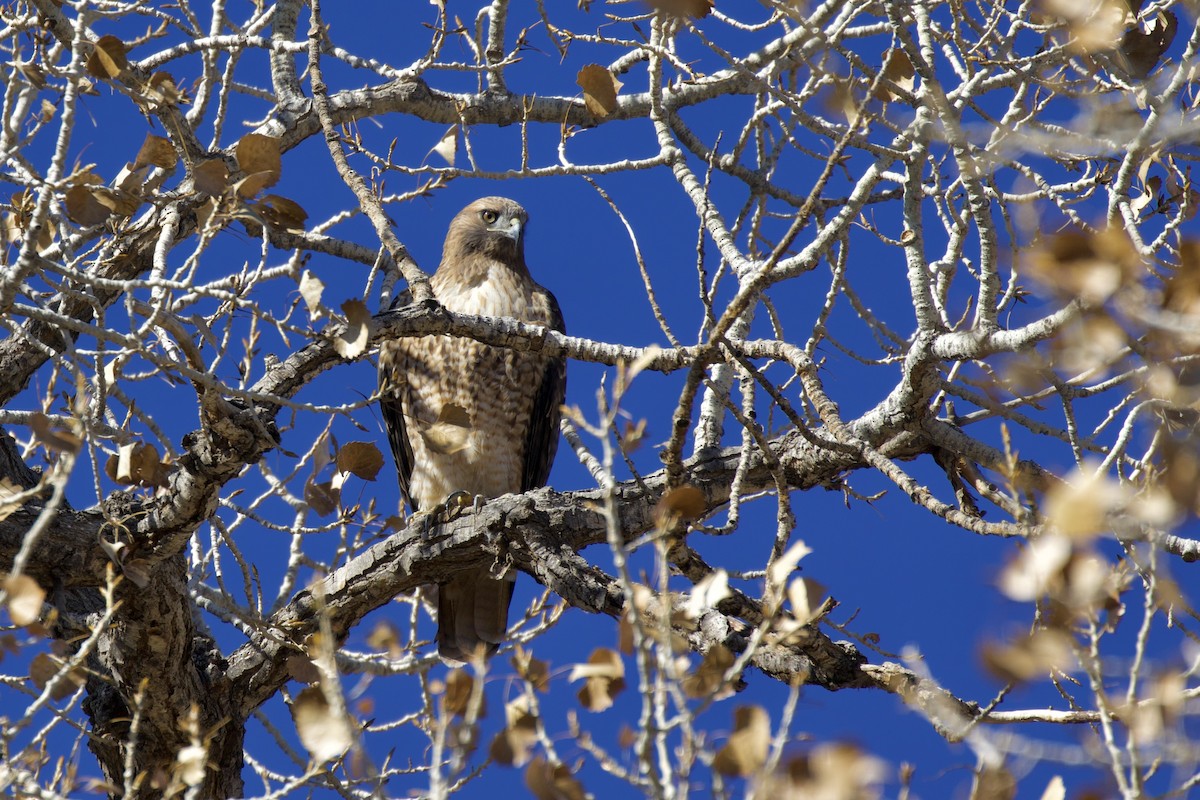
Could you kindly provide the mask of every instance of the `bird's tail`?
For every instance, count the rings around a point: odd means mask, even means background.
[[[457,574],[451,580],[438,585],[438,626],[437,639],[439,654],[445,660],[468,664],[473,658],[490,656],[504,640],[507,631],[509,606],[511,602],[515,581],[511,578],[496,579],[486,570],[472,570]]]

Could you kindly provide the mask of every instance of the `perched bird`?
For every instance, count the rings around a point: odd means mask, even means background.
[[[414,513],[437,512],[453,494],[462,493],[490,498],[544,486],[558,445],[560,410],[565,394],[566,359],[484,345],[468,338],[440,335],[394,339],[381,344],[379,359],[380,403],[404,498]],[[510,199],[488,196],[471,203],[452,220],[444,244],[442,259],[430,282],[436,299],[451,312],[514,319],[565,331],[556,297],[532,279],[523,256],[527,211]],[[465,663],[475,654],[494,652],[505,636],[514,578],[495,579],[487,570],[464,570],[437,587],[438,649],[443,658]],[[410,302],[406,292],[397,298],[393,308]]]

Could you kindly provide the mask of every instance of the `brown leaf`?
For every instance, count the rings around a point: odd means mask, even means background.
[[[563,764],[552,765],[539,755],[527,767],[524,776],[526,785],[538,800],[586,800],[587,795],[582,786],[570,770]]]
[[[320,673],[313,661],[304,653],[293,653],[286,659],[286,667],[289,675],[295,680],[302,683],[314,685],[320,681]]]
[[[760,787],[759,795],[766,797],[811,798],[824,798],[850,800],[880,796],[879,784],[887,779],[887,770],[882,761],[864,753],[851,743],[835,742],[816,746],[809,752],[789,759],[783,770],[769,777]]]
[[[445,708],[452,714],[460,717],[465,716],[470,707],[475,690],[475,679],[471,674],[461,669],[452,669],[446,677]],[[484,716],[485,710],[481,696],[478,716]]]
[[[735,690],[732,682],[723,681],[726,671],[734,664],[735,659],[731,651],[723,645],[717,644],[710,648],[695,671],[683,679],[682,684],[685,694],[693,698],[707,698],[722,699],[731,695]]]
[[[128,65],[126,45],[117,37],[112,35],[103,35],[95,44],[93,52],[89,57],[86,63],[86,71],[95,77],[102,79],[112,79],[118,77]]]
[[[361,300],[351,299],[342,304],[341,308],[346,318],[346,328],[333,342],[335,351],[342,357],[349,360],[357,358],[366,351],[372,328],[372,318],[366,306]]]
[[[456,158],[457,142],[457,126],[451,126],[436,144],[431,151],[437,154],[451,166],[454,166]]]
[[[602,118],[613,112],[618,107],[617,94],[622,85],[608,69],[598,64],[587,64],[577,73],[577,83],[583,91],[585,105],[592,114]]]
[[[250,173],[232,185],[237,196],[243,200],[251,198],[258,194],[264,189],[274,185],[278,180],[278,173],[267,171]]]
[[[615,696],[621,692],[625,686],[623,661],[617,652],[607,648],[598,648],[592,653],[587,664],[574,664],[569,678],[571,682],[582,679],[587,681],[578,694],[579,701],[587,709],[594,712],[601,712],[613,706]]]
[[[647,0],[650,6],[667,14],[679,17],[689,16],[698,19],[708,16],[714,5],[713,0]]]
[[[795,578],[789,583],[787,594],[792,606],[793,615],[797,621],[803,624],[810,622],[819,608],[826,591],[824,586],[815,580],[804,578]]]
[[[291,704],[291,711],[299,738],[316,763],[322,763],[341,755],[353,744],[353,734],[346,718],[330,706],[321,688],[310,686],[300,692]]]
[[[1124,232],[1114,227],[1095,233],[1076,231],[1068,231],[1047,237],[1030,252],[1027,262],[1030,272],[1034,278],[1051,290],[1072,297],[1078,297],[1091,304],[1102,303],[1125,285],[1132,282],[1145,267],[1141,258]]]
[[[309,507],[320,516],[327,516],[337,510],[340,500],[340,491],[333,488],[331,482],[316,482],[314,478],[310,477],[304,486],[304,498]]]
[[[138,442],[125,444],[120,447],[116,456],[111,456],[106,466],[106,471],[115,482],[124,485],[134,485],[147,487],[156,486],[163,486],[167,485],[168,466],[161,461],[158,450],[151,444]]]
[[[31,660],[29,677],[40,691],[45,689],[62,667],[62,662],[46,653],[39,653]],[[51,694],[52,699],[59,701],[71,696],[77,689],[86,683],[86,678],[78,669],[71,669],[57,684]]]
[[[198,164],[193,168],[193,175],[195,190],[214,196],[222,195],[228,187],[228,169],[224,161],[218,158],[205,161]]]
[[[494,738],[488,751],[492,759],[505,766],[522,766],[529,761],[531,751],[537,741],[537,718],[529,712],[525,698],[518,698],[507,705],[505,710],[507,723],[505,729]]]
[[[1010,772],[1002,765],[982,766],[976,774],[976,784],[971,796],[980,800],[1012,800],[1016,795],[1016,780]]]
[[[759,706],[740,706],[735,711],[735,722],[734,731],[725,744],[717,753],[713,760],[713,768],[723,775],[730,776],[747,776],[756,772],[766,761],[771,738],[770,718],[767,712]]]
[[[253,185],[254,191],[239,191],[240,196],[249,197],[277,182],[281,173],[281,162],[280,143],[278,138],[256,133],[248,133],[240,139],[235,148],[235,155],[239,166],[250,178],[258,174],[263,176],[257,179]]]
[[[284,197],[273,194],[267,194],[252,207],[268,224],[275,228],[293,232],[303,232],[308,215],[306,211],[296,202]]]
[[[14,624],[20,626],[31,625],[39,619],[46,593],[34,579],[26,575],[19,575],[14,577],[9,577],[4,580],[3,587],[7,595],[8,614]]]
[[[984,666],[998,678],[1009,683],[1019,683],[1036,678],[1043,678],[1052,673],[1071,669],[1074,661],[1069,634],[1059,630],[1039,629],[1011,644],[1005,645],[992,643],[982,646],[980,653]]]
[[[405,651],[396,628],[388,621],[378,621],[366,639],[368,645],[374,650],[387,653],[394,658],[400,657]]]
[[[1143,79],[1149,76],[1174,40],[1178,27],[1178,19],[1172,11],[1160,10],[1145,21],[1145,31],[1141,24],[1135,25],[1126,31],[1121,41],[1119,48],[1130,74],[1139,79]]]
[[[654,514],[656,525],[662,529],[669,529],[679,522],[686,522],[699,518],[705,511],[705,496],[701,490],[691,485],[683,485],[671,489],[666,492],[655,507]]]
[[[23,504],[14,500],[24,491],[22,487],[6,476],[0,476],[0,521],[2,521],[20,508]]]
[[[875,97],[885,102],[889,102],[901,99],[912,91],[915,85],[915,70],[908,56],[902,49],[896,48],[889,51],[882,73],[883,80],[876,86]],[[893,88],[888,83],[892,84],[897,88]]]
[[[336,465],[339,472],[350,473],[366,481],[374,481],[383,464],[383,457],[379,449],[373,442],[350,442],[341,446],[337,453],[336,460]]]
[[[117,216],[128,217],[135,213],[143,202],[139,194],[107,187],[97,187],[92,189],[92,195],[98,203],[108,209]]]
[[[134,169],[138,169],[144,166],[153,165],[165,169],[173,168],[177,161],[177,154],[169,139],[148,133],[134,161]]]
[[[446,403],[441,409],[437,421],[421,431],[428,449],[441,454],[450,454],[461,451],[468,446],[471,431],[470,418],[466,409],[454,404]]]
[[[309,310],[310,318],[317,318],[321,309],[321,299],[325,285],[311,271],[305,270],[299,282],[299,290]]]
[[[148,85],[144,87],[144,99],[156,105],[173,106],[189,102],[184,92],[177,87],[173,77],[168,73],[160,71],[152,74]]]
[[[98,201],[91,188],[84,185],[76,185],[68,189],[65,198],[66,211],[69,219],[79,225],[86,227],[102,224],[111,216],[112,210]]]
[[[55,426],[51,422],[45,415],[36,411],[30,418],[30,426],[37,440],[49,451],[74,453],[78,451],[82,445],[82,441],[78,436],[71,432]]]
[[[511,661],[518,675],[532,686],[537,691],[545,693],[549,690],[550,675],[548,663],[533,657],[531,653],[518,646]]]

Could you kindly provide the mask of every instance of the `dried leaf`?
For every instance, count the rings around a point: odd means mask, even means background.
[[[527,766],[524,776],[526,785],[537,800],[586,800],[587,794],[570,769],[562,764],[552,765],[539,755]]]
[[[431,151],[438,155],[451,166],[454,166],[456,158],[457,142],[457,126],[452,126],[445,133]]]
[[[787,595],[792,607],[793,614],[796,620],[804,625],[810,622],[815,614],[819,609],[826,591],[824,586],[815,580],[804,578],[795,578],[788,585]]]
[[[471,704],[472,697],[475,692],[475,680],[472,675],[461,669],[452,669],[446,677],[445,709],[453,715],[461,717],[466,714]],[[484,710],[481,697],[478,716],[484,716]]]
[[[1066,796],[1065,787],[1063,780],[1061,776],[1055,775],[1049,782],[1041,797],[1041,800],[1065,800]]]
[[[336,458],[336,464],[339,472],[350,473],[366,481],[374,481],[383,464],[383,456],[379,449],[373,442],[349,442],[339,448]]]
[[[298,682],[313,685],[317,684],[320,680],[320,673],[316,666],[308,655],[301,653],[293,653],[286,659],[286,667],[289,675]]]
[[[680,17],[686,16],[698,19],[708,16],[714,6],[714,0],[647,0],[650,6],[669,15]]]
[[[790,759],[782,771],[771,776],[760,786],[759,797],[826,798],[830,800],[861,800],[880,796],[879,787],[888,777],[888,770],[881,760],[868,755],[852,744],[836,742],[818,745],[809,752]]]
[[[709,649],[694,672],[683,678],[682,685],[685,693],[688,697],[722,699],[735,693],[734,681],[724,681],[725,674],[735,661],[735,657],[730,650],[723,645],[717,644]]]
[[[254,208],[264,221],[275,228],[298,233],[305,231],[305,223],[308,216],[306,211],[296,202],[284,197],[273,194],[268,194],[254,204]]]
[[[181,782],[188,786],[199,786],[204,780],[207,767],[207,750],[203,745],[195,744],[182,747],[177,754],[176,763],[176,774]]]
[[[278,138],[256,133],[248,133],[241,138],[235,147],[235,155],[240,169],[249,175],[257,173],[274,173],[276,181],[281,173],[281,159],[280,142]]]
[[[1063,481],[1054,485],[1047,494],[1043,506],[1048,527],[1058,534],[1076,542],[1088,542],[1109,527],[1108,516],[1123,508],[1130,499],[1129,489],[1117,481],[1099,472],[1094,465],[1087,464],[1077,469]]]
[[[337,510],[340,502],[340,491],[334,488],[331,482],[318,482],[310,476],[304,487],[304,498],[309,507],[320,516],[327,516]]]
[[[31,625],[39,620],[46,593],[36,581],[27,575],[19,575],[14,577],[9,577],[4,580],[3,587],[7,595],[8,614],[14,624],[20,626]]]
[[[366,306],[361,300],[351,299],[342,304],[341,308],[346,318],[346,328],[333,342],[335,351],[343,358],[348,360],[357,358],[366,351],[372,328],[372,317]]]
[[[722,569],[717,569],[707,575],[694,585],[684,606],[685,613],[692,619],[699,619],[706,610],[716,607],[718,603],[727,598],[732,596],[728,583],[728,573]]]
[[[505,711],[507,723],[505,729],[494,738],[489,749],[490,756],[498,763],[507,766],[522,766],[529,761],[531,751],[537,741],[537,718],[529,712],[527,701],[522,697],[507,704]]]
[[[167,485],[168,465],[162,462],[158,450],[151,444],[138,442],[125,444],[120,447],[116,456],[110,457],[106,466],[106,472],[114,482],[124,485],[133,485],[149,487]]]
[[[388,621],[378,621],[366,639],[368,646],[377,651],[386,652],[393,658],[399,658],[405,651],[396,628]]]
[[[196,165],[193,169],[193,175],[195,190],[214,196],[222,195],[228,187],[228,168],[221,158],[207,160]]]
[[[169,139],[152,134],[148,134],[141,147],[134,161],[134,170],[142,167],[151,165],[166,169],[174,167],[177,161],[177,154]]]
[[[291,711],[300,740],[316,763],[321,763],[342,755],[353,743],[353,733],[345,716],[336,712],[328,703],[321,687],[311,686],[301,691],[291,704]]]
[[[873,96],[885,102],[889,102],[902,99],[905,95],[911,93],[915,85],[915,70],[908,56],[902,49],[896,48],[889,51],[883,70],[882,79],[877,86]],[[891,87],[887,82],[893,84],[896,88]]]
[[[713,768],[723,775],[730,776],[747,776],[756,772],[766,761],[771,738],[770,718],[767,712],[759,706],[740,706],[735,711],[735,720],[734,731],[725,744],[717,753],[713,760]]]
[[[23,504],[15,500],[24,491],[22,487],[6,476],[0,476],[0,521],[2,521],[19,509]]]
[[[680,522],[687,522],[698,518],[703,515],[706,509],[704,493],[699,489],[690,485],[682,485],[668,490],[662,497],[656,506],[654,512],[654,518],[657,526],[661,529],[670,529]]]
[[[1170,46],[1174,39],[1178,28],[1178,19],[1172,11],[1160,10],[1143,23],[1135,25],[1126,31],[1120,43],[1119,50],[1131,75],[1139,79],[1146,79],[1157,65],[1160,59]]]
[[[279,172],[263,171],[248,174],[233,185],[233,189],[238,197],[244,200],[254,197],[262,191],[278,182]]]
[[[437,421],[420,432],[427,447],[434,452],[442,454],[450,454],[461,451],[469,445],[471,429],[469,413],[465,409],[454,404],[447,403],[441,408]]]
[[[1028,602],[1038,600],[1060,584],[1063,570],[1071,557],[1073,550],[1070,540],[1063,536],[1047,533],[1029,542],[1015,559],[1007,565],[1000,575],[999,587],[1004,594],[1015,601]]]
[[[797,540],[778,558],[770,566],[768,572],[769,585],[781,589],[786,586],[789,578],[801,559],[813,552],[803,540]]]
[[[1016,795],[1016,779],[1003,765],[985,766],[980,768],[976,775],[976,781],[972,797],[981,800],[1012,800]]]
[[[95,77],[102,79],[112,79],[118,77],[128,65],[126,45],[117,37],[110,34],[102,36],[95,44],[93,52],[89,57],[86,63],[86,71]]]
[[[1086,233],[1079,231],[1068,231],[1048,237],[1030,252],[1028,260],[1029,271],[1034,278],[1053,291],[1073,297],[1078,297],[1090,304],[1102,303],[1125,285],[1132,282],[1143,269],[1142,260],[1124,232],[1114,227],[1095,233]]]
[[[571,682],[582,679],[587,681],[578,694],[579,701],[587,709],[594,712],[604,711],[613,705],[613,698],[624,689],[624,665],[619,653],[607,648],[596,648],[587,663],[574,665],[569,678]]]
[[[173,77],[168,73],[161,71],[152,74],[149,83],[144,88],[143,98],[150,103],[159,106],[173,106],[189,102],[184,92],[177,87]]]
[[[77,224],[86,227],[102,224],[111,216],[112,210],[98,200],[92,189],[85,185],[76,185],[67,190],[65,197],[65,204],[68,218]]]
[[[618,107],[617,95],[622,85],[608,69],[598,64],[587,64],[578,72],[576,81],[583,91],[584,102],[590,112],[597,117],[606,117]]]
[[[1009,645],[985,644],[980,653],[984,666],[1000,680],[1011,683],[1018,683],[1037,678],[1042,678],[1054,672],[1068,671],[1074,663],[1070,635],[1062,631],[1050,629],[1040,629]]]
[[[76,434],[53,425],[45,415],[36,411],[30,418],[30,426],[37,440],[49,451],[76,453],[82,445],[82,440]]]
[[[549,690],[550,674],[549,667],[547,662],[534,658],[530,653],[518,646],[511,662],[519,676],[530,684],[537,691],[545,693]]]
[[[62,666],[62,662],[46,653],[39,653],[31,660],[29,676],[31,680],[40,690],[44,690],[58,673]],[[52,699],[58,701],[68,698],[80,687],[86,683],[86,677],[77,669],[72,669],[65,674],[64,679],[59,680],[51,694]]]
[[[321,299],[325,286],[311,271],[305,270],[299,282],[299,290],[309,311],[310,319],[315,319],[323,313]]]

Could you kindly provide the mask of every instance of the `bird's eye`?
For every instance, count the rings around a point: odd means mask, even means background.
[[[497,212],[490,210],[485,210],[481,212],[481,216],[484,222],[490,225],[496,222],[498,218]]]

